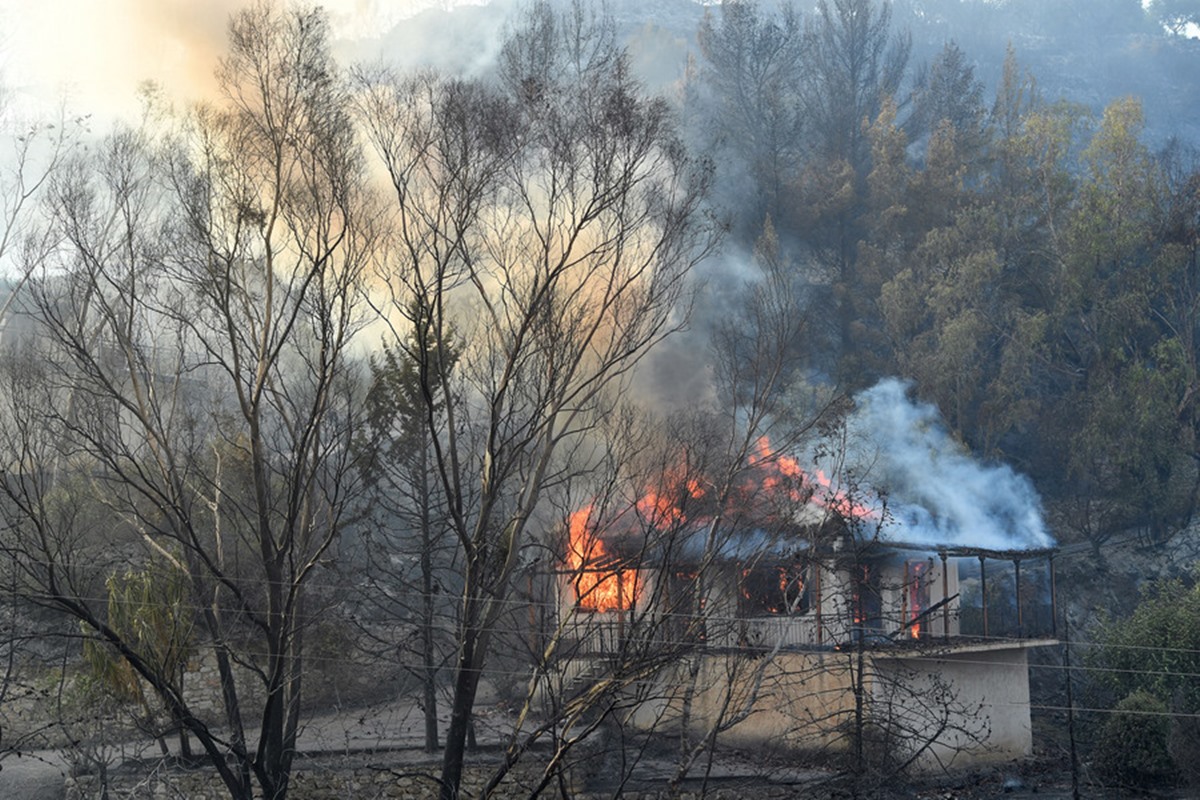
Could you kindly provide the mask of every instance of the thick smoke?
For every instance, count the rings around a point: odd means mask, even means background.
[[[887,539],[914,543],[977,547],[1001,550],[1051,546],[1042,515],[1040,498],[1029,479],[1004,465],[980,463],[949,435],[935,406],[909,400],[905,383],[892,377],[859,394],[848,424],[849,444],[846,456],[846,470],[887,498],[881,535]]]

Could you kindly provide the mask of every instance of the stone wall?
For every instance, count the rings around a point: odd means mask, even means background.
[[[289,797],[295,800],[341,800],[348,798],[403,800],[436,797],[436,784],[422,777],[396,776],[387,771],[359,768],[354,770],[300,771],[294,772]],[[228,797],[228,792],[218,776],[210,769],[182,772],[165,772],[147,776],[120,775],[108,777],[108,797],[114,800],[120,798],[154,800],[220,800]],[[100,776],[89,775],[67,779],[64,800],[90,800],[103,796]]]
[[[427,775],[419,768],[406,772],[402,769],[360,768],[353,769],[299,770],[294,772],[288,800],[423,800],[437,796],[437,785],[431,776],[436,772],[430,767]],[[214,772],[197,770],[136,776],[129,775],[109,776],[108,797],[113,800],[221,800],[229,795]],[[540,773],[537,764],[519,765],[491,797],[501,800],[525,800]],[[82,776],[67,779],[64,800],[92,800],[103,795],[98,776]],[[477,797],[492,770],[486,766],[467,766],[461,791],[464,798]],[[631,800],[698,800],[700,793],[685,790],[673,795],[664,788],[660,790],[624,793]],[[795,797],[796,787],[765,784],[753,787],[752,796],[759,800],[779,800]],[[747,796],[747,786],[710,789],[702,795],[707,800],[731,800]],[[613,792],[609,791],[572,791],[572,797],[578,800],[609,800]],[[543,793],[548,797],[558,796],[557,787],[551,786]]]

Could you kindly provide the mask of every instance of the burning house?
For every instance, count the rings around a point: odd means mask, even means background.
[[[992,547],[902,541],[890,530],[887,510],[856,502],[821,474],[802,471],[793,459],[771,454],[764,443],[751,466],[753,493],[738,485],[714,502],[696,482],[671,492],[650,492],[613,520],[605,520],[590,506],[573,513],[566,534],[566,557],[555,582],[563,669],[581,676],[655,655],[661,662],[653,692],[643,683],[633,722],[649,729],[676,721],[700,734],[716,730],[727,745],[846,751],[854,741],[872,737],[900,762],[929,767],[1018,758],[1032,751],[1027,652],[1055,639],[1053,548],[1049,546]]]

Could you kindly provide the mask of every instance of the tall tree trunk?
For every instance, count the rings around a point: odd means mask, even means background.
[[[482,657],[486,650],[485,633],[474,622],[464,627],[464,635],[457,665],[449,726],[447,730],[441,779],[440,800],[457,800],[463,772],[468,734],[471,723],[471,717],[481,673]],[[478,609],[469,609],[465,612],[478,616]]]
[[[268,650],[266,660],[266,694],[261,720],[259,746],[255,759],[255,770],[265,800],[286,800],[288,778],[285,766],[289,758],[286,736],[286,724],[291,696],[288,690],[291,676],[287,655],[290,646],[283,593],[283,570],[279,557],[270,552],[266,568],[268,607],[267,615],[269,630],[265,638]],[[264,553],[274,547],[268,525],[263,521],[260,535]],[[256,486],[265,486],[256,476]],[[262,502],[259,507],[266,508],[266,503]]]
[[[864,743],[866,732],[865,699],[865,644],[863,630],[856,631],[857,640],[855,652],[855,669],[852,676],[852,683],[855,703],[854,714],[854,771],[852,792],[855,798],[860,797],[866,771],[866,757]]]
[[[422,582],[422,620],[423,698],[425,730],[425,752],[435,752],[439,745],[437,706],[437,670],[435,654],[434,629],[435,610],[434,595],[434,581],[431,549],[433,545],[429,508],[430,496],[428,481],[428,454],[423,446],[420,457],[420,474],[419,481],[421,517],[421,544],[420,563]]]

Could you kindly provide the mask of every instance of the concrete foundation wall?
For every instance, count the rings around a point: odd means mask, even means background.
[[[1032,732],[1030,715],[1027,649],[1018,648],[961,650],[936,657],[918,657],[895,659],[877,659],[878,670],[888,679],[877,684],[877,690],[887,686],[903,686],[908,695],[935,692],[943,685],[952,701],[951,714],[925,714],[914,726],[931,732],[942,729],[920,761],[928,768],[1007,761],[1028,756],[1032,753]]]
[[[926,655],[864,655],[864,712],[871,746],[901,760],[916,756],[915,769],[933,769],[1009,760],[1028,756],[1032,750],[1026,649],[1007,645]],[[682,663],[661,677],[634,713],[634,723],[644,730],[677,732],[684,713],[685,691],[692,669],[697,669],[696,692],[690,702],[690,726],[694,735],[702,735],[715,724],[736,721],[719,735],[722,743],[739,748],[844,749],[850,747],[855,726],[854,674],[858,671],[855,652],[783,652],[770,656],[753,657],[743,653],[696,654],[700,664]]]

